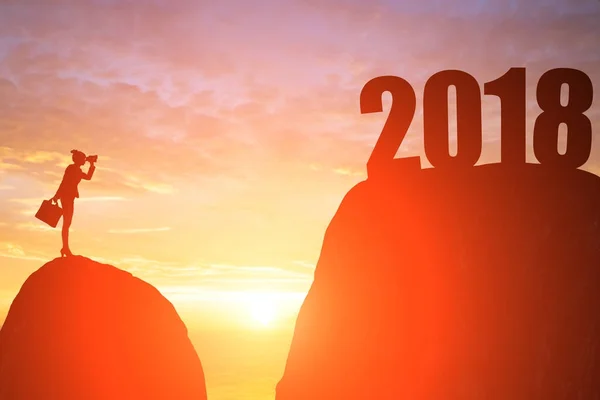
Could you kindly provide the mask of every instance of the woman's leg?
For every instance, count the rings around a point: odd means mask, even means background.
[[[63,249],[68,250],[69,248],[69,243],[68,238],[69,234],[69,230],[72,221],[74,209],[74,198],[69,198],[65,199],[61,199],[61,203],[63,210],[62,240],[63,244]]]

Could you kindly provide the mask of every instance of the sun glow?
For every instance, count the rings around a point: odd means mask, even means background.
[[[258,298],[256,299],[252,299],[249,303],[249,307],[251,316],[254,321],[257,322],[263,326],[269,326],[274,320],[276,316],[276,308],[274,303],[272,299],[264,298]]]
[[[195,329],[206,329],[206,321],[210,320],[213,326],[259,329],[269,329],[292,328],[298,312],[306,296],[306,292],[275,292],[225,291],[203,290],[196,287],[164,286],[160,288],[162,294],[170,300],[181,314],[189,317],[187,324]]]

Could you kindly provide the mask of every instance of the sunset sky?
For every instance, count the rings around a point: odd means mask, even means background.
[[[600,79],[600,0],[335,1],[331,0],[233,1],[177,0],[105,1],[4,0],[0,6],[0,322],[27,275],[60,254],[60,232],[33,218],[42,200],[53,197],[73,149],[100,155],[93,180],[80,183],[71,233],[72,251],[127,270],[156,286],[178,307],[188,325],[253,327],[269,312],[275,325],[293,327],[294,317],[311,282],[325,230],[347,190],[367,176],[365,166],[387,114],[360,114],[359,95],[364,83],[378,75],[397,75],[411,82],[417,94],[417,113],[397,157],[422,154],[422,92],[426,78],[443,69],[464,69],[482,84],[502,76],[510,67],[527,67],[529,151],[533,122],[539,111],[535,102],[535,86],[542,73],[556,67],[578,68],[589,75],[597,90]],[[484,151],[480,163],[499,161],[499,100],[491,95],[483,97]],[[600,172],[600,145],[596,139],[590,159],[583,169]],[[598,100],[587,113],[596,133],[600,122]]]

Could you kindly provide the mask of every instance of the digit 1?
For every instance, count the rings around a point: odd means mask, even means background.
[[[526,72],[525,68],[512,68],[501,77],[493,81],[484,84],[484,94],[495,95],[499,97],[501,102],[501,161],[508,164],[517,165],[526,163]]]
[[[540,163],[550,167],[569,168],[577,168],[584,164],[590,156],[592,139],[592,129],[590,119],[582,113],[591,107],[593,96],[593,87],[590,79],[583,71],[567,68],[556,68],[548,71],[541,76],[537,88],[537,98],[538,104],[543,111],[537,118],[534,125],[533,141],[534,153]],[[558,151],[558,128],[561,123],[566,123],[568,130],[566,152],[563,156]],[[562,106],[560,102],[560,93],[562,84],[569,84],[569,100],[567,106]]]
[[[473,76],[465,72],[457,70],[445,70],[431,76],[425,85],[423,98],[424,106],[423,110],[424,118],[424,149],[430,163],[435,167],[464,167],[473,166],[478,160],[481,154],[482,142],[481,94],[479,85]],[[449,153],[448,104],[448,87],[453,84],[456,88],[457,116],[457,154],[453,158]]]
[[[372,79],[365,84],[360,95],[360,108],[362,113],[383,112],[382,99],[382,94],[387,91],[392,94],[392,103],[388,117],[367,164],[368,175],[372,176],[382,169],[389,169],[391,162],[401,162],[405,168],[420,169],[420,157],[416,156],[393,160],[403,140],[412,121],[416,107],[416,97],[413,87],[405,80],[395,76],[381,76]]]

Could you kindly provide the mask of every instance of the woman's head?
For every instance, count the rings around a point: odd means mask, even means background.
[[[77,165],[81,165],[85,164],[86,160],[86,154],[78,150],[71,150],[73,163],[74,162]]]

